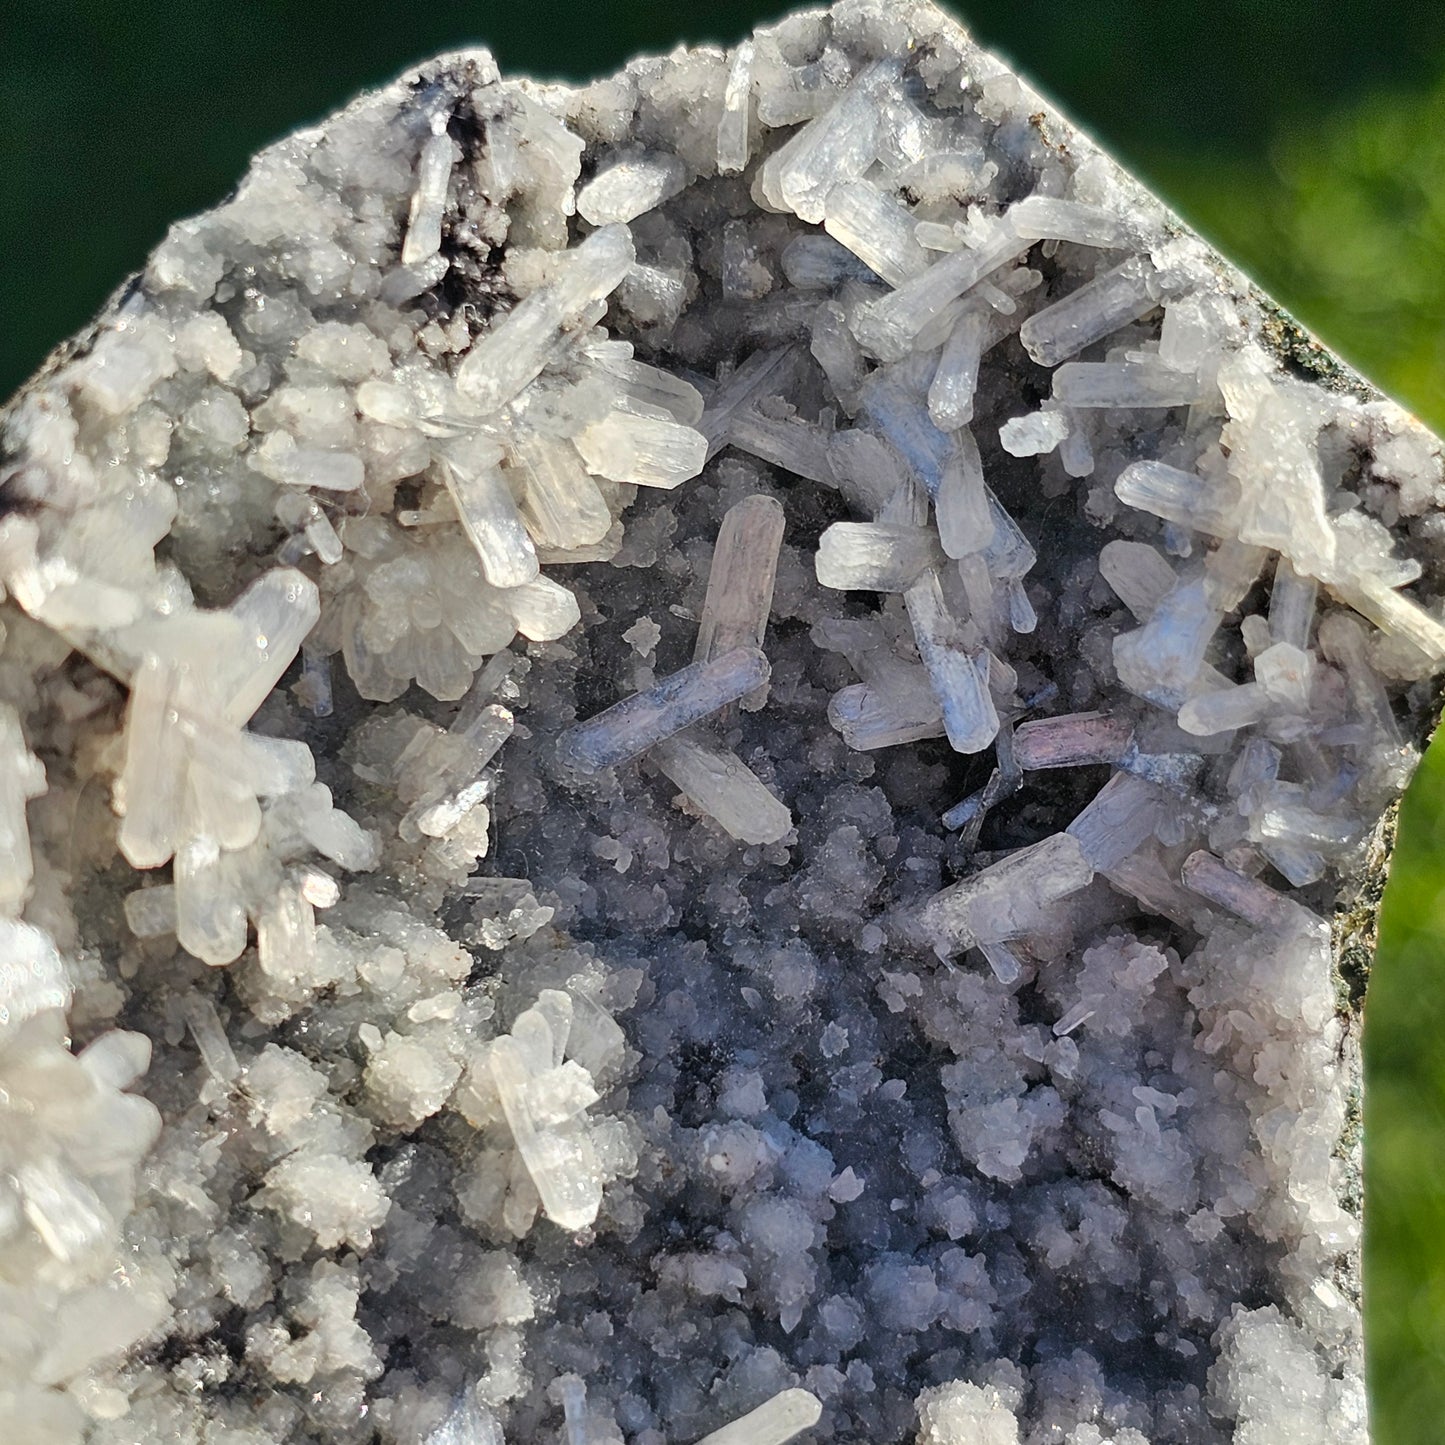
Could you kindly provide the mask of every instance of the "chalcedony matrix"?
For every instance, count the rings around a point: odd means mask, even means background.
[[[1250,1445],[1366,1441],[1358,1317],[1357,1018],[1389,811],[1413,768],[1444,654],[1440,444],[1330,361],[1178,222],[942,15],[921,5],[850,0],[722,49],[681,50],[581,88],[502,79],[484,51],[445,56],[258,157],[231,201],[172,230],[139,277],[9,405],[0,439],[0,1422],[26,1442],[143,1445],[898,1442],[932,1445]]]

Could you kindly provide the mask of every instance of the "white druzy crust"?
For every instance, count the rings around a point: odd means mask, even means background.
[[[1241,277],[942,14],[912,0],[842,0],[723,48],[681,49],[580,88],[501,77],[485,51],[446,55],[259,156],[230,201],[172,229],[141,275],[0,414],[0,1436],[53,1445],[640,1445],[924,1442],[928,1445],[1366,1445],[1359,1314],[1358,1010],[1391,809],[1417,761],[1445,652],[1441,445],[1307,341]]]

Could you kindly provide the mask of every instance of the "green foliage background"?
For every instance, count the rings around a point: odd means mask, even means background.
[[[1142,175],[1330,345],[1436,427],[1445,431],[1445,7],[1437,0],[1213,0],[954,0],[965,22]],[[0,397],[20,383],[55,343],[81,326],[175,219],[220,200],[259,146],[433,51],[482,42],[507,69],[564,78],[604,73],[641,49],[667,49],[681,40],[732,40],[785,5],[713,0],[687,6],[624,0],[52,0],[43,5],[0,7]],[[1445,1437],[1445,751],[1430,752],[1407,800],[1367,1015],[1367,1316],[1371,1394],[1377,1445],[1435,1445]]]

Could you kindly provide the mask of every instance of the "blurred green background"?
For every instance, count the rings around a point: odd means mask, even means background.
[[[1440,430],[1445,430],[1445,4],[1440,0],[1213,0],[958,0],[953,10],[1148,181],[1330,345]],[[708,0],[694,5],[594,0],[55,0],[0,12],[0,397],[20,383],[54,344],[83,324],[175,219],[219,201],[259,146],[429,53],[469,43],[489,44],[505,69],[573,79],[606,72],[640,49],[666,49],[682,40],[731,40],[787,5]],[[1438,1445],[1445,1437],[1445,751],[1429,754],[1407,800],[1367,1015],[1367,1272],[1370,1381],[1377,1445]]]

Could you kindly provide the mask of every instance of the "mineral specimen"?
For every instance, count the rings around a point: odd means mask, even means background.
[[[1445,487],[1439,443],[1309,343],[1244,280],[941,13],[897,0],[841,0],[723,49],[681,50],[580,88],[501,78],[484,51],[445,56],[258,157],[232,200],[173,229],[140,275],[8,405],[0,442],[0,1437],[33,1445],[455,1445],[918,1440],[926,1445],[1245,1445],[1361,1441],[1357,1010],[1392,808],[1416,760],[1445,654]]]

